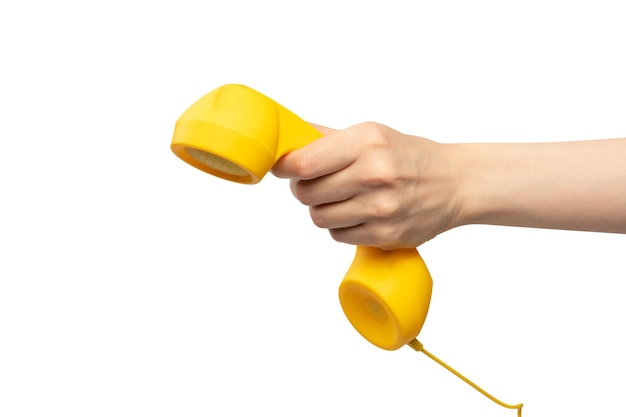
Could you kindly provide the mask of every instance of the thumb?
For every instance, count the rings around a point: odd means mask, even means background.
[[[270,171],[274,175],[279,178],[289,178],[293,179],[300,178],[294,165],[294,154],[298,153],[297,149],[284,156],[276,162]],[[325,126],[312,123],[308,123],[317,130],[324,136],[331,134],[339,130],[331,128]]]

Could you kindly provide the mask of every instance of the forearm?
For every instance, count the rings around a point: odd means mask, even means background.
[[[626,233],[626,138],[589,141],[546,143],[509,143],[461,144],[447,145],[454,165],[453,172],[458,181],[458,202],[457,224],[487,224]]]

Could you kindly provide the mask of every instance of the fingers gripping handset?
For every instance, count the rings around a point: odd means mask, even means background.
[[[180,159],[201,170],[224,179],[245,184],[257,184],[280,158],[292,151],[306,145],[322,136],[315,128],[284,107],[262,94],[246,86],[235,84],[228,84],[215,89],[199,99],[182,114],[176,123],[171,148]],[[342,309],[351,324],[368,341],[382,349],[394,350],[407,345],[430,356],[416,339],[422,328],[428,312],[432,290],[432,278],[416,248],[385,250],[369,247],[357,247],[354,259],[339,287],[339,298]],[[522,409],[520,405],[510,407]]]

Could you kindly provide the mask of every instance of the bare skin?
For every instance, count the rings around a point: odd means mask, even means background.
[[[417,136],[406,135],[381,124],[366,122],[340,131],[315,125],[326,136],[283,157],[271,171],[278,177],[291,179],[291,190],[298,200],[309,207],[312,220],[319,227],[328,229],[334,240],[350,244],[388,249],[418,246],[445,231],[467,224],[486,224],[603,232],[626,233],[626,138],[552,143],[470,143],[443,144]]]

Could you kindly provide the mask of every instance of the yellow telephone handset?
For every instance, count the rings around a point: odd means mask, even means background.
[[[232,181],[245,184],[257,184],[279,159],[289,152],[304,146],[322,136],[315,128],[275,101],[248,87],[236,84],[226,84],[206,94],[189,107],[176,122],[171,149],[180,159],[205,172]],[[358,246],[354,259],[339,287],[339,298],[341,306],[350,323],[366,340],[383,349],[395,350],[405,345],[424,353],[495,402],[505,407],[517,409],[520,417],[522,404],[512,406],[499,401],[425,350],[417,338],[427,317],[432,291],[432,278],[416,248],[389,250]]]
[[[178,157],[196,168],[225,179],[246,184],[258,183],[263,177],[282,156],[323,136],[315,128],[284,107],[262,94],[246,86],[229,83],[216,89],[201,98],[185,111],[176,123],[171,148]],[[432,290],[432,280],[428,270],[416,249],[405,249],[388,251],[366,247],[357,247],[354,260],[339,288],[339,299],[344,312],[350,322],[361,335],[378,347],[389,350],[395,350],[408,343],[418,335],[424,323],[428,311]]]

